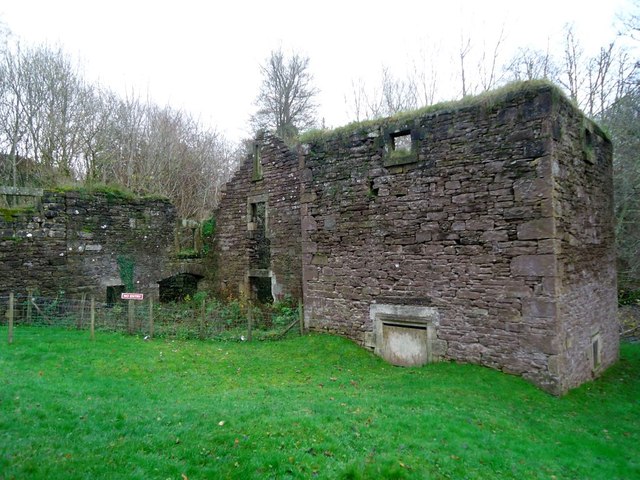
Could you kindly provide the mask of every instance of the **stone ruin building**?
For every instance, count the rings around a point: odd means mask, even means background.
[[[194,291],[205,286],[201,280],[205,279],[206,269],[202,261],[177,258],[181,240],[190,236],[177,227],[175,208],[169,201],[160,199],[134,199],[122,197],[108,192],[52,191],[30,188],[0,187],[0,195],[6,206],[8,197],[18,207],[0,209],[0,296],[12,292],[23,294],[29,291],[48,296],[63,294],[69,296],[92,295],[100,302],[113,303],[127,287],[125,281],[128,274],[134,291],[156,298],[171,300],[185,291]]]
[[[608,138],[551,84],[526,82],[468,101],[310,136],[300,148],[292,149],[270,133],[257,136],[253,152],[226,187],[217,215],[218,287],[234,295],[250,295],[260,300],[290,298],[303,300],[305,327],[346,336],[398,365],[418,365],[443,359],[475,363],[522,376],[550,393],[560,394],[596,376],[618,359],[618,338],[612,188],[612,147]]]

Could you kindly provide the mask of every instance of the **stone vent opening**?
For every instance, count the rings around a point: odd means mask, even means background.
[[[192,298],[197,293],[199,281],[203,278],[202,276],[186,273],[182,273],[164,279],[158,282],[159,286],[159,300],[163,303],[178,302],[183,301],[188,298]]]
[[[438,315],[436,309],[429,307],[406,305],[394,305],[372,304],[370,308],[370,316],[374,324],[373,343],[375,353],[381,356],[390,363],[400,366],[418,366],[435,361],[444,354],[445,347],[437,340],[436,331],[438,323]]]
[[[381,354],[386,360],[395,365],[404,366],[417,366],[429,363],[432,359],[432,351],[429,340],[429,328],[424,318],[415,317],[403,317],[392,315],[379,314],[378,318],[381,325],[382,336],[381,347]]]

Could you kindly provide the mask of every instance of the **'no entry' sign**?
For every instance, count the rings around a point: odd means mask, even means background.
[[[144,294],[140,293],[121,293],[121,299],[126,300],[143,300],[144,298]]]

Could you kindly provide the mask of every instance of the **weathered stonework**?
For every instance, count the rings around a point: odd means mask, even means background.
[[[224,187],[219,209],[214,215],[217,221],[218,286],[222,291],[235,295],[256,295],[261,280],[270,284],[272,298],[282,299],[286,297],[300,298],[302,294],[301,273],[301,230],[299,161],[297,153],[292,151],[276,136],[261,133],[256,140],[253,153],[240,168],[231,181]]]
[[[133,268],[135,291],[158,297],[158,282],[173,275],[193,271],[186,263],[175,260],[175,209],[167,200],[129,200],[102,193],[86,194],[78,192],[62,192],[44,191],[35,201],[32,209],[12,211],[8,209],[0,221],[0,292],[22,292],[33,290],[45,295],[55,295],[63,291],[66,295],[90,294],[101,300],[105,300],[107,288],[123,285],[118,258],[125,259]]]
[[[247,203],[252,196],[267,195],[272,273],[278,279],[276,263],[283,252],[294,262],[286,271],[291,283],[275,280],[274,284],[297,296],[297,271],[301,271],[306,327],[344,335],[383,354],[390,348],[413,349],[423,341],[426,350],[408,356],[397,350],[390,358],[450,359],[484,365],[522,376],[548,391],[558,395],[595,376],[617,359],[616,288],[612,203],[611,144],[596,126],[575,109],[555,87],[547,84],[526,84],[465,105],[428,112],[399,120],[390,119],[358,129],[343,129],[314,138],[297,155],[272,136],[258,138],[263,181],[250,180],[255,168],[250,158],[228,186],[218,219],[221,262],[220,281],[229,287],[246,286],[250,268],[247,241]],[[376,317],[379,305],[391,310]],[[405,314],[414,308],[423,315]]]

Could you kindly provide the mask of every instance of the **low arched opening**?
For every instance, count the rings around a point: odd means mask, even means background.
[[[198,292],[198,284],[203,277],[199,275],[188,273],[182,273],[169,277],[168,277],[158,282],[159,286],[159,300],[164,303],[173,302],[179,302],[184,300],[187,298],[192,298]]]

